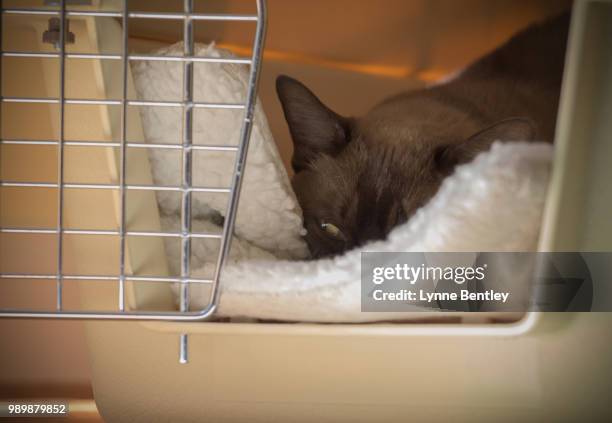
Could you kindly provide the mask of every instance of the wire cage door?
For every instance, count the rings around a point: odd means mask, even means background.
[[[37,59],[57,62],[58,74],[56,94],[43,97],[6,95],[5,90],[0,94],[3,112],[6,106],[50,105],[58,110],[51,123],[56,127],[55,139],[27,139],[2,135],[0,148],[54,148],[56,180],[0,179],[0,189],[19,189],[23,196],[37,189],[52,189],[57,203],[56,225],[44,227],[28,227],[6,224],[0,219],[0,236],[7,237],[45,235],[52,237],[56,271],[52,273],[12,272],[0,269],[0,278],[7,283],[18,283],[21,279],[54,283],[54,310],[38,310],[0,306],[0,317],[115,319],[188,321],[206,320],[214,314],[219,298],[219,279],[229,252],[253,122],[266,28],[266,0],[254,0],[257,13],[249,15],[196,13],[193,0],[184,0],[182,12],[137,12],[129,9],[129,0],[117,2],[119,7],[109,10],[102,7],[87,8],[92,2],[64,0],[44,1],[44,8],[11,8],[16,2],[0,1],[3,25],[2,61],[13,59]],[[194,100],[194,65],[198,63],[233,63],[250,66],[244,103],[213,103]],[[132,99],[128,93],[130,64],[136,60],[171,61],[182,64],[183,80],[182,101]],[[194,29],[196,22],[251,22],[255,25],[251,58],[225,58],[195,55]],[[180,195],[181,222],[179,231],[131,230],[128,225],[127,194],[133,191],[147,192],[170,191]],[[111,62],[120,63],[122,83],[118,98],[71,98],[66,86],[66,61],[96,60],[100,63]],[[111,190],[118,200],[118,226],[112,229],[68,228],[65,223],[66,194],[72,190],[92,191]],[[65,265],[65,239],[67,235],[78,237],[98,236],[115,237],[119,243],[117,274],[90,274],[70,272]],[[171,145],[138,143],[128,137],[128,110],[130,106],[177,108],[181,110],[182,133],[180,143]],[[133,275],[128,264],[128,239],[151,239],[146,237],[171,238],[180,241],[180,275]],[[174,186],[132,184],[127,177],[129,168],[128,151],[132,149],[166,148],[181,152],[180,183]],[[130,53],[128,26],[131,18],[155,22],[182,22],[183,56],[159,56]],[[119,111],[119,139],[104,141],[89,139],[74,140],[66,137],[66,107],[79,105],[98,106],[115,106]],[[89,183],[66,180],[66,146],[88,150],[103,147],[117,151],[117,171],[114,179],[108,183]],[[242,113],[239,141],[232,146],[195,145],[193,137],[194,112],[199,109],[235,109]],[[74,37],[70,25],[72,19],[108,18],[117,20],[121,24],[120,53],[93,52],[72,52],[68,47]],[[65,281],[94,281],[114,284],[118,287],[115,308],[106,310],[74,310],[64,304]],[[178,310],[162,311],[143,311],[126,306],[126,285],[131,282],[177,284],[180,293]],[[203,187],[193,185],[193,153],[199,151],[230,151],[236,155],[230,185],[225,187]],[[221,233],[198,233],[192,230],[192,196],[198,193],[219,193],[227,196],[227,206]],[[5,47],[7,35],[11,29],[3,23],[11,17],[48,20],[48,29],[38,36],[54,46],[50,51],[29,51]],[[190,260],[193,239],[218,239],[219,247],[213,275],[209,278],[193,277]],[[191,284],[206,284],[210,286],[210,301],[204,309],[193,311],[188,304]],[[5,237],[4,249],[11,246]],[[186,336],[181,341],[181,346],[186,347]],[[28,167],[27,162],[18,165]],[[186,352],[181,356],[186,361]]]

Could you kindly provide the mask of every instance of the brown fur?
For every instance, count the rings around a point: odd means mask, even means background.
[[[361,118],[345,118],[328,109],[301,83],[285,76],[277,79],[277,88],[294,143],[293,166],[296,172],[293,181],[293,186],[304,213],[305,238],[314,257],[337,254],[371,240],[385,238],[392,228],[405,221],[436,193],[443,179],[451,173],[456,165],[472,160],[476,154],[489,148],[493,141],[538,140],[553,142],[569,19],[567,14],[543,24],[531,27],[515,36],[505,44],[469,67],[457,78],[445,84],[398,95],[382,102]],[[332,236],[321,228],[323,223],[331,223],[341,230],[340,236]]]

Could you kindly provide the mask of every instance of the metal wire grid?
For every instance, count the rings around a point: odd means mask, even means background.
[[[112,319],[194,321],[211,318],[216,308],[219,297],[219,277],[228,254],[235,221],[242,179],[253,121],[266,27],[266,0],[256,0],[257,15],[202,14],[194,13],[194,0],[184,0],[184,13],[168,13],[128,12],[128,0],[123,0],[123,11],[82,11],[66,10],[66,0],[61,0],[59,10],[3,8],[0,0],[1,15],[34,15],[59,16],[60,26],[59,52],[55,53],[40,52],[0,51],[3,57],[58,58],[60,67],[59,98],[24,98],[0,96],[2,103],[42,103],[59,105],[59,135],[57,140],[0,139],[0,143],[7,145],[53,145],[58,147],[58,182],[52,183],[0,181],[1,187],[35,187],[58,188],[58,215],[56,228],[0,228],[0,233],[57,234],[57,274],[16,274],[0,273],[1,279],[41,279],[56,280],[56,311],[0,310],[0,317]],[[114,100],[70,99],[65,97],[65,59],[122,60],[123,98]],[[65,229],[63,225],[64,189],[104,189],[119,190],[121,201],[121,216],[118,230]],[[120,239],[119,275],[72,275],[63,273],[63,234],[85,235],[118,235]],[[181,193],[181,232],[145,231],[129,231],[126,226],[126,193],[130,190],[175,191]],[[256,21],[256,27],[251,59],[194,57],[194,21]],[[129,62],[136,60],[174,61],[183,63],[183,101],[144,101],[128,99],[127,86]],[[244,104],[195,102],[193,94],[193,66],[196,62],[250,64],[247,96]],[[180,277],[136,276],[126,274],[126,236],[175,237],[181,239],[181,266]],[[120,18],[123,24],[122,54],[99,54],[67,53],[65,36],[66,18],[82,16]],[[183,109],[183,135],[181,144],[156,144],[127,142],[127,106],[178,107]],[[138,185],[126,183],[126,154],[128,148],[180,149],[182,153],[182,180],[180,186]],[[121,105],[121,138],[119,142],[79,141],[64,140],[65,119],[65,105]],[[64,183],[64,146],[101,147],[120,148],[119,184]],[[183,20],[184,56],[159,56],[128,54],[128,22],[130,18]],[[244,110],[238,146],[193,145],[193,111],[198,108]],[[119,281],[118,311],[68,311],[63,308],[63,280],[102,281]],[[141,282],[180,283],[180,310],[176,312],[146,312],[125,309],[125,281]],[[192,186],[192,153],[197,150],[218,151],[231,151],[237,153],[230,188],[196,187]],[[191,198],[193,192],[226,193],[229,197],[222,233],[192,233],[191,228]],[[209,279],[191,277],[190,264],[191,241],[195,238],[212,238],[221,240],[213,277]],[[202,283],[211,285],[211,301],[204,310],[189,312],[189,286],[193,283]],[[187,362],[187,336],[181,335],[181,362]]]

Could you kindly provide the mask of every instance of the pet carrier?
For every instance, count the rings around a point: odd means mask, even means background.
[[[253,121],[267,19],[265,0],[254,0],[251,13],[211,13],[187,0],[180,11],[131,10],[128,1],[106,0],[25,2],[2,1],[2,149],[1,284],[22,284],[46,299],[46,304],[16,303],[4,296],[1,317],[84,318],[87,335],[96,404],[107,421],[273,421],[388,421],[493,418],[504,421],[559,418],[569,420],[605,414],[611,362],[610,315],[603,313],[528,313],[507,323],[493,324],[481,319],[455,324],[391,323],[347,324],[211,321],[219,298],[219,279],[229,252]],[[557,132],[554,163],[538,247],[542,251],[610,251],[612,231],[609,221],[612,199],[606,184],[612,175],[608,160],[612,157],[611,124],[604,116],[612,101],[611,51],[612,1],[575,0]],[[250,66],[243,103],[210,102],[194,97],[193,73],[198,64],[233,64]],[[197,56],[194,38],[198,23],[230,22],[254,27],[247,58]],[[180,63],[183,83],[181,99],[142,99],[137,96],[130,64],[140,61],[163,61]],[[193,142],[194,113],[214,109],[240,112],[240,134],[233,145],[206,145]],[[148,24],[180,25],[183,54],[159,56],[137,52],[128,28]],[[226,186],[195,186],[191,170],[195,151],[235,154],[231,183]],[[140,112],[144,108],[173,108],[180,111],[182,135],[179,143],[147,143]],[[196,232],[191,225],[192,203],[198,194],[220,194],[228,197],[221,232]],[[155,184],[148,153],[153,148],[180,154],[181,179],[173,186]],[[217,242],[218,253],[210,279],[192,276],[191,249],[198,240]],[[180,227],[173,231],[163,230],[156,195],[159,191],[176,194],[181,214]],[[164,240],[175,239],[180,251],[179,276],[170,272]],[[207,307],[195,310],[190,305],[190,286],[209,286]],[[35,213],[43,202],[56,204],[52,213]],[[79,303],[65,300],[72,289],[80,293]],[[177,308],[171,285],[179,286]],[[584,395],[576,396],[577,383],[585,390]],[[53,261],[39,251],[52,251]],[[596,270],[610,275],[610,267]]]

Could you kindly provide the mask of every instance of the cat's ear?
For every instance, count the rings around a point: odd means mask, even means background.
[[[349,120],[337,114],[325,106],[308,88],[298,81],[282,74],[276,81],[276,88],[294,144],[294,152],[292,160],[292,166],[296,172],[305,169],[319,154],[336,155],[345,147],[349,140]]]
[[[527,118],[518,117],[501,120],[481,130],[464,140],[448,146],[441,147],[436,153],[435,159],[438,166],[443,172],[451,172],[455,166],[472,161],[478,154],[489,149],[494,141],[499,141],[503,142],[524,141],[533,141],[536,134],[536,127],[533,121]]]

